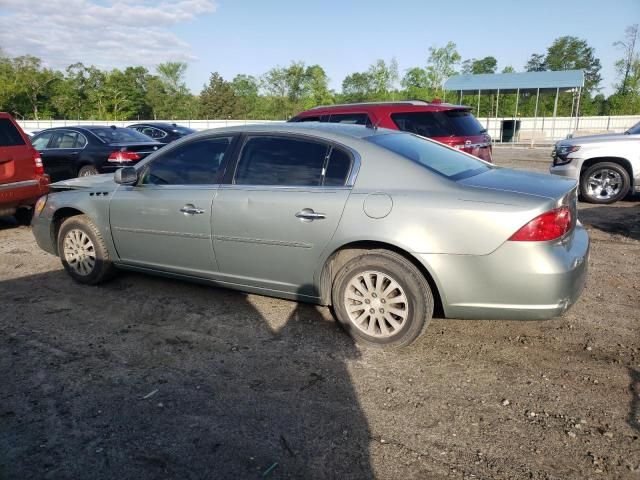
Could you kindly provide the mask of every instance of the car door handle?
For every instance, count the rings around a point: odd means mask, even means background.
[[[315,212],[311,209],[306,208],[294,214],[297,218],[310,221],[324,219],[327,217],[324,213]]]
[[[193,204],[187,204],[180,209],[180,212],[184,213],[186,215],[202,214],[205,213],[205,210],[194,206]]]

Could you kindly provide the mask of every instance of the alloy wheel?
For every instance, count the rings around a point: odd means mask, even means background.
[[[90,275],[93,271],[96,263],[96,254],[94,245],[89,236],[81,230],[77,229],[73,229],[68,232],[64,239],[63,248],[64,246],[64,257],[69,266],[78,274],[82,276]]]

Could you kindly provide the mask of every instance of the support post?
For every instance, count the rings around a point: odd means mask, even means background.
[[[476,115],[479,119],[480,105],[480,99],[481,91],[479,88],[478,93],[477,111],[477,115]]]
[[[537,90],[534,117],[534,123],[533,130],[531,138],[531,148],[535,147],[534,146],[534,141],[537,124],[538,105],[539,101],[539,96],[540,90],[538,87]]]
[[[578,92],[577,104],[576,109],[576,117],[574,133],[577,133],[579,127],[580,107],[581,91],[582,87],[579,87]]]
[[[558,87],[556,92],[556,96],[555,98],[553,115],[552,128],[551,136],[553,142],[555,139],[555,127],[556,123],[557,109],[559,93],[559,87]]]
[[[460,90],[459,95],[459,104],[462,104],[462,90]]]
[[[499,105],[499,101],[500,89],[497,89],[496,104],[496,113],[495,111],[496,124],[498,124],[498,117]],[[500,137],[500,141],[502,141],[502,130],[500,127],[498,130]]]
[[[519,101],[519,87],[517,90],[516,96],[516,100],[514,116],[514,128],[513,132],[512,141],[511,143],[515,143],[515,139],[517,130],[517,121]]]

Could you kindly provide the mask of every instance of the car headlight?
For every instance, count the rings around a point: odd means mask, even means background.
[[[581,147],[577,145],[563,145],[558,147],[556,151],[558,156],[565,156],[573,152],[574,152],[578,151]]]

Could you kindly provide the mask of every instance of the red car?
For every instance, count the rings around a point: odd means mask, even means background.
[[[325,122],[358,124],[407,131],[429,138],[471,154],[488,162],[492,162],[492,152],[491,139],[484,128],[471,113],[470,107],[443,103],[438,101],[428,102],[418,100],[414,101],[379,102],[318,106],[303,112],[288,121],[293,122],[316,121]]]
[[[50,180],[48,175],[44,174],[43,164],[39,154],[33,147],[28,137],[9,114],[0,112],[0,216],[13,215],[22,223],[29,223],[32,213],[32,208],[38,198],[48,192]]]

